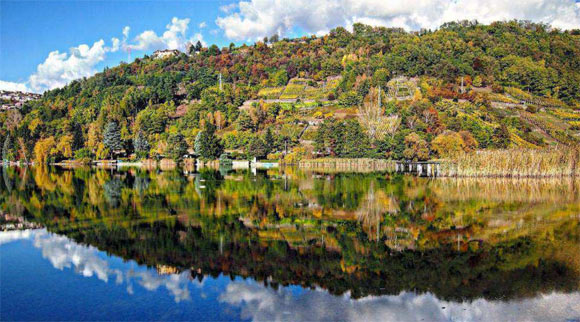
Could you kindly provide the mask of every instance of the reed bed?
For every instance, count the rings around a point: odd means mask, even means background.
[[[481,200],[497,202],[518,202],[538,204],[540,203],[557,205],[563,205],[580,202],[580,180],[569,177],[562,178],[554,177],[549,178],[442,178],[432,181],[430,188],[436,192],[438,199],[448,202],[463,202],[471,200]]]
[[[359,158],[346,159],[340,158],[322,158],[320,159],[313,159],[303,160],[299,162],[299,167],[303,169],[321,171],[360,172],[388,171],[395,172],[395,161],[383,159]]]
[[[580,147],[561,147],[549,149],[514,149],[481,151],[460,155],[453,160],[442,164],[442,176],[468,177],[501,177],[524,178],[559,177],[580,176],[580,171],[578,170],[580,155]]]

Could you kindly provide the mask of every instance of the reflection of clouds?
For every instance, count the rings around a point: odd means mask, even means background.
[[[0,232],[0,245],[18,240],[29,239],[32,237],[32,231],[30,230],[13,230],[11,231],[4,231]]]
[[[176,302],[189,299],[190,295],[188,287],[190,273],[189,271],[185,271],[179,274],[161,275],[148,271],[143,271],[139,272],[129,271],[126,275],[128,279],[138,279],[138,283],[147,290],[152,291],[156,290],[162,286],[172,293]],[[133,290],[132,285],[128,285],[128,292],[132,294]]]
[[[580,318],[580,293],[542,295],[532,299],[505,301],[490,301],[481,299],[470,302],[460,303],[443,301],[430,294],[416,294],[405,291],[396,296],[372,296],[362,299],[356,300],[347,295],[338,297],[321,290],[304,292],[300,295],[293,295],[285,289],[277,291],[259,285],[242,282],[231,282],[220,298],[221,301],[242,308],[242,318],[259,321],[304,320],[396,321],[521,321],[538,321],[576,319]]]
[[[127,283],[127,293],[134,294],[133,281],[150,291],[156,290],[161,287],[166,289],[173,295],[176,302],[189,299],[189,271],[185,271],[179,274],[160,275],[152,271],[135,271],[131,268],[125,272],[110,267],[107,260],[99,256],[100,251],[96,247],[80,245],[66,237],[49,233],[45,229],[40,230],[33,230],[0,232],[0,245],[13,241],[27,239],[32,240],[35,247],[41,249],[43,257],[49,260],[53,267],[62,270],[66,268],[74,268],[75,272],[86,277],[94,276],[107,283],[110,277],[117,284]]]

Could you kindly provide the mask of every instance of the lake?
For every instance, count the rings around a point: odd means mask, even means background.
[[[0,235],[0,320],[263,320],[456,321],[579,321],[580,313],[580,181],[571,179],[430,179],[384,173],[336,173],[306,172],[291,168],[256,171],[235,171],[223,169],[148,171],[131,168],[117,170],[4,167],[0,179],[1,230]]]

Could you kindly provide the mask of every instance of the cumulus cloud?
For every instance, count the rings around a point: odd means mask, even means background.
[[[199,28],[202,29],[206,27],[207,27],[207,23],[204,21],[199,24]]]
[[[271,0],[250,0],[220,8],[226,15],[217,18],[216,23],[224,32],[227,37],[239,40],[254,39],[275,34],[286,34],[297,28],[310,33],[321,34],[337,26],[349,26],[356,22],[389,27],[401,27],[411,31],[426,28],[435,29],[445,22],[468,19],[488,23],[499,20],[522,19],[548,23],[555,27],[569,29],[580,27],[580,6],[573,0],[545,0],[523,1],[501,0],[419,0],[411,3],[405,0],[296,0],[291,2]]]
[[[38,65],[36,73],[30,76],[29,81],[29,87],[34,91],[40,91],[64,86],[73,80],[90,76],[96,73],[95,66],[104,60],[107,52],[111,51],[111,47],[106,47],[103,39],[97,41],[91,46],[84,44],[71,48],[69,53],[56,51],[50,52],[48,56],[44,62]]]
[[[160,288],[166,289],[173,297],[176,302],[190,299],[189,285],[199,286],[203,285],[196,280],[192,282],[189,278],[190,274],[189,270],[176,274],[160,275],[155,271],[148,269],[133,270],[132,264],[127,264],[128,269],[115,269],[110,266],[106,256],[96,248],[79,244],[64,236],[49,233],[44,229],[34,230],[12,231],[0,232],[0,245],[20,240],[31,240],[36,248],[40,249],[43,257],[49,261],[53,267],[60,270],[69,269],[74,269],[75,273],[87,277],[95,277],[104,282],[112,280],[119,285],[126,283],[128,293],[133,294],[134,290],[133,283],[140,285],[144,290],[154,291]]]
[[[21,83],[4,81],[0,80],[0,90],[13,91],[17,91],[28,92],[29,90],[25,83]]]
[[[315,321],[330,320],[353,321],[501,321],[505,320],[532,321],[563,321],[577,319],[580,315],[580,293],[564,294],[554,293],[521,300],[499,301],[491,301],[480,299],[470,302],[450,302],[441,300],[431,294],[417,294],[410,292],[403,292],[399,295],[379,296],[371,296],[361,299],[353,299],[348,294],[343,296],[334,296],[320,289],[296,294],[284,288],[276,291],[251,282],[232,282],[227,286],[226,290],[220,297],[220,301],[241,308],[242,318],[257,321],[297,321],[302,320]]]
[[[134,39],[130,40],[131,27],[127,26],[122,29],[122,39],[112,37],[110,46],[106,45],[104,40],[98,40],[91,45],[83,44],[72,48],[67,52],[54,51],[50,52],[44,62],[39,64],[35,73],[30,76],[27,82],[19,83],[0,80],[0,89],[39,92],[64,86],[73,80],[94,75],[97,71],[98,64],[104,61],[109,53],[114,53],[120,50],[134,50],[147,51],[161,49],[174,49],[185,50],[187,43],[199,41],[206,45],[200,32],[194,34],[189,38],[187,34],[190,18],[181,19],[174,17],[160,36],[153,30],[145,31],[137,35]],[[202,22],[200,29],[204,27]]]
[[[12,231],[6,231],[0,232],[0,245],[6,244],[14,241],[30,239],[33,235],[31,230],[14,230]]]
[[[127,45],[127,48],[134,50],[144,50],[169,49],[175,49],[184,50],[187,43],[192,40],[186,37],[186,33],[190,22],[190,18],[181,19],[174,17],[170,24],[166,25],[166,31],[161,35],[157,35],[157,33],[152,30],[145,31],[135,37],[134,44]],[[127,35],[128,37],[128,30]]]

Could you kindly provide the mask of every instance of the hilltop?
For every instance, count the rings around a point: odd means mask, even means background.
[[[20,111],[0,112],[3,159],[49,161],[77,158],[99,159],[114,155],[178,159],[190,151],[209,159],[216,159],[225,148],[235,158],[284,158],[289,162],[302,158],[323,157],[368,157],[421,160],[452,157],[462,151],[485,149],[562,147],[577,145],[580,138],[580,34],[577,30],[563,32],[544,25],[512,20],[484,25],[468,22],[447,23],[435,31],[408,32],[404,30],[355,24],[352,33],[340,27],[323,36],[284,40],[275,35],[250,46],[209,47],[191,46],[186,54],[174,51],[136,59],[61,88],[45,92],[40,99],[24,103]]]

